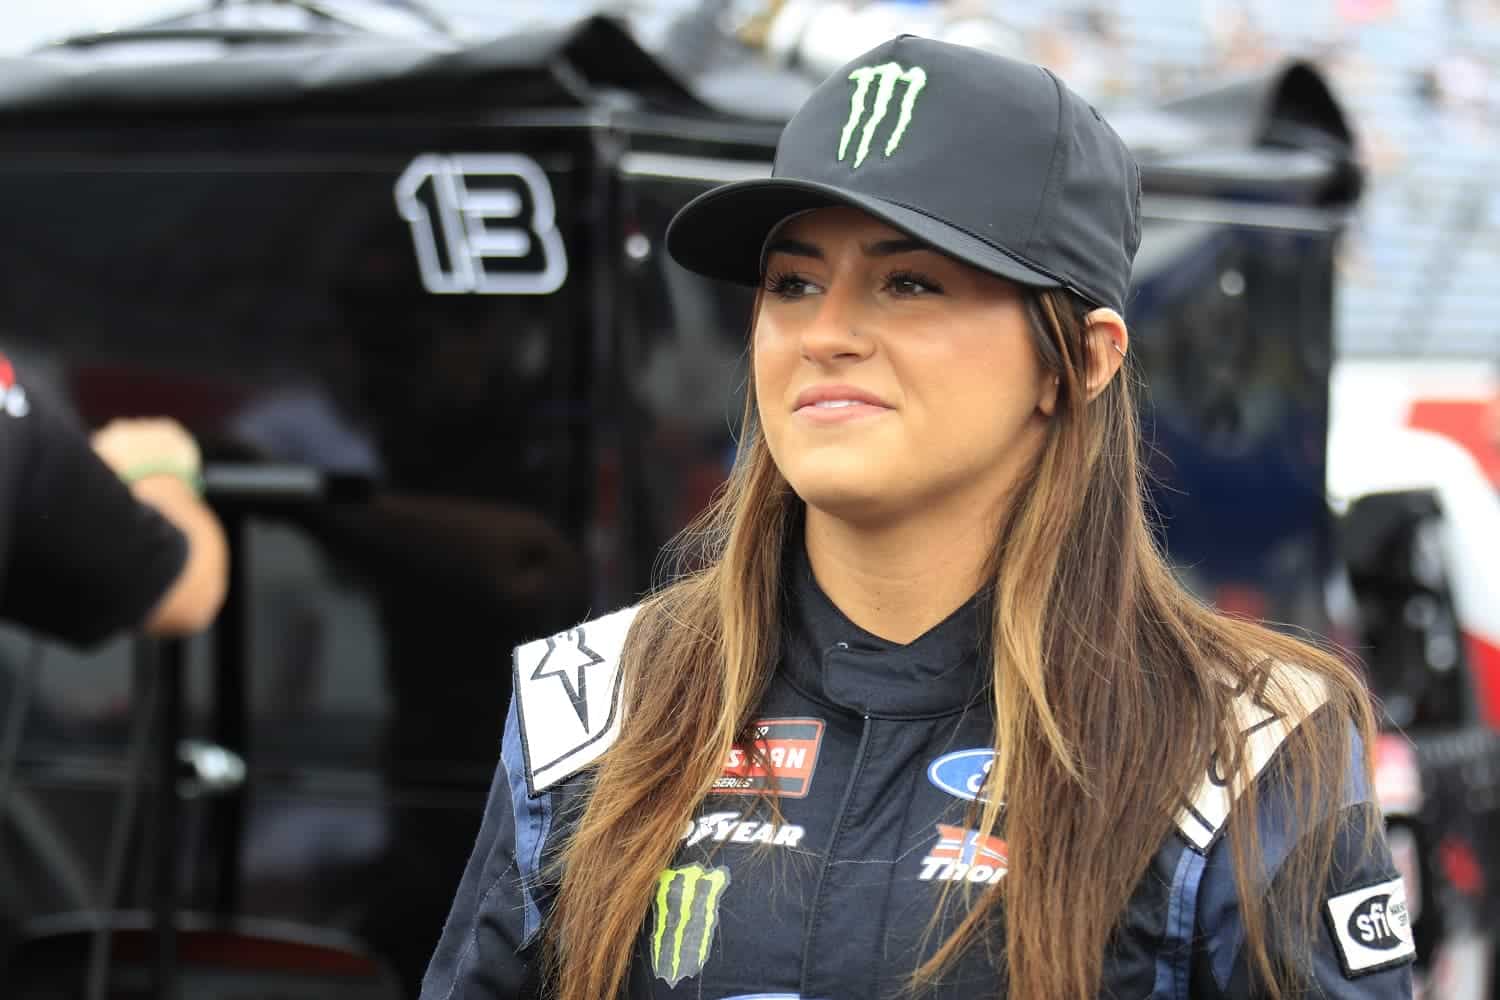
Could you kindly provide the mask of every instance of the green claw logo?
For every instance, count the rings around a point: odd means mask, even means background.
[[[851,72],[849,78],[856,84],[851,99],[850,114],[841,134],[838,156],[840,162],[844,161],[850,144],[864,116],[866,101],[872,81],[877,83],[872,113],[864,123],[852,165],[855,170],[864,162],[877,129],[887,115],[897,84],[904,81],[907,85],[900,107],[897,123],[885,146],[884,155],[889,158],[897,149],[910,123],[917,98],[926,84],[927,76],[921,67],[905,69],[895,62],[880,65],[861,67]]]
[[[730,869],[720,866],[709,870],[696,863],[685,867],[666,869],[659,875],[651,947],[653,968],[656,975],[674,987],[683,979],[700,973],[708,958],[717,924],[718,910],[724,891],[730,883]]]

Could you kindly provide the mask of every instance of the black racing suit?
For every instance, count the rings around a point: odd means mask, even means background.
[[[773,823],[752,808],[768,778],[735,756],[685,832],[676,861],[662,876],[636,948],[627,997],[726,1000],[860,1000],[901,996],[908,977],[942,937],[927,934],[944,882],[990,883],[1005,875],[1005,843],[979,836],[963,824],[991,759],[991,724],[983,691],[979,598],[909,645],[888,643],[851,624],[818,589],[798,545],[792,547],[782,661],[760,712],[760,737],[771,758],[784,822]],[[538,997],[536,958],[550,894],[539,874],[568,833],[558,807],[576,790],[576,774],[607,745],[619,694],[612,662],[632,612],[622,612],[517,651],[516,687],[503,750],[479,839],[424,982],[422,1000]],[[1121,998],[1249,998],[1258,995],[1248,971],[1223,819],[1208,799],[1201,810],[1188,810],[1139,883],[1106,957],[1102,996]],[[1382,838],[1373,852],[1361,853],[1363,824],[1380,821],[1366,788],[1355,786],[1339,818],[1344,835],[1308,969],[1324,997],[1376,999],[1410,996],[1413,946],[1400,883]],[[998,996],[1000,978],[984,948],[972,948],[931,995],[942,1000]],[[1268,798],[1260,823],[1267,870],[1274,875],[1294,841]],[[566,728],[576,737],[562,744],[553,737]]]

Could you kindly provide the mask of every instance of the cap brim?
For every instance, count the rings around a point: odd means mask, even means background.
[[[798,213],[823,207],[846,206],[857,208],[945,254],[987,272],[1031,287],[1061,287],[1065,284],[983,239],[931,216],[882,199],[814,182],[781,177],[736,182],[707,191],[684,206],[671,221],[666,236],[667,250],[681,266],[705,276],[752,286],[761,282],[762,251],[769,236],[783,221]]]

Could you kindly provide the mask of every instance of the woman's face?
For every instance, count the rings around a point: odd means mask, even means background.
[[[1020,287],[937,253],[858,210],[830,207],[795,217],[774,236],[768,247],[764,288],[752,338],[757,410],[772,456],[794,491],[811,507],[846,521],[877,524],[921,511],[999,503],[1021,471],[1034,461],[1055,401],[1055,382],[1036,357]]]

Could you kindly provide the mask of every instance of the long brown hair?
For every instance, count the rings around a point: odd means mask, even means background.
[[[1350,722],[1371,746],[1372,715],[1361,679],[1352,667],[1316,647],[1206,608],[1178,583],[1154,542],[1144,505],[1139,433],[1130,381],[1123,372],[1091,401],[1085,391],[1089,357],[1083,305],[1067,293],[1027,292],[1033,339],[1043,365],[1058,377],[1059,399],[1036,463],[1016,486],[991,552],[994,761],[978,825],[990,835],[1002,824],[1010,861],[1008,877],[974,898],[963,920],[912,978],[914,990],[934,980],[959,954],[991,933],[1003,902],[1006,992],[1015,998],[1086,998],[1098,994],[1106,948],[1131,893],[1215,754],[1246,768],[1230,697],[1249,688],[1291,713],[1307,706],[1275,663],[1292,664],[1326,688],[1327,702],[1285,743],[1278,768],[1292,791],[1290,808],[1309,830],[1269,891],[1261,872],[1255,785],[1249,783],[1231,812],[1228,829],[1252,968],[1274,997],[1296,989],[1295,955],[1314,929],[1319,890],[1330,867],[1336,828],[1326,820],[1348,780]],[[700,566],[644,601],[625,646],[626,708],[618,741],[600,762],[573,837],[562,853],[545,942],[550,990],[560,1000],[596,1000],[620,994],[659,873],[672,862],[681,835],[734,747],[749,742],[749,726],[777,665],[781,555],[800,503],[778,471],[756,424],[753,391],[747,401],[740,455],[725,488],[685,537]]]

